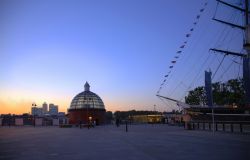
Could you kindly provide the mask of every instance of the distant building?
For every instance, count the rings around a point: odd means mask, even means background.
[[[65,112],[58,112],[58,116],[65,116]]]
[[[49,112],[51,107],[52,108],[54,105],[53,103],[50,103],[49,106]]]
[[[58,105],[54,105],[53,103],[49,104],[49,111],[48,109],[48,105],[45,101],[42,105],[42,107],[36,107],[38,106],[34,103],[32,104],[31,111],[31,115],[40,116],[40,117],[45,116],[54,115],[52,116],[57,116],[58,114]]]
[[[46,114],[48,111],[48,106],[46,102],[44,102],[42,106],[43,112],[43,114]]]
[[[31,109],[31,114],[34,116],[43,116],[43,109],[35,106],[34,105]]]
[[[138,115],[130,116],[129,118],[132,122],[137,123],[164,123],[165,121],[164,117],[163,115],[153,114],[151,115]]]
[[[50,104],[49,105],[49,114],[52,115],[58,115],[58,105]]]

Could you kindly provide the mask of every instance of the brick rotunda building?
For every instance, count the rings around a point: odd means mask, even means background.
[[[80,124],[78,123],[86,124],[90,122],[90,121],[93,122],[95,121],[97,125],[102,124],[105,122],[105,112],[106,112],[104,104],[101,98],[96,94],[90,91],[90,86],[87,81],[84,86],[84,91],[78,94],[74,97],[68,110],[68,116],[70,125],[71,124]]]

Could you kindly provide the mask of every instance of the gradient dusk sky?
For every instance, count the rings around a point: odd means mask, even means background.
[[[92,91],[98,94],[103,100],[107,110],[153,110],[155,104],[158,111],[168,111],[177,108],[169,102],[164,103],[155,96],[157,91],[167,72],[171,61],[182,42],[186,40],[186,34],[192,26],[194,20],[206,1],[202,0],[1,0],[0,5],[0,107],[0,113],[29,113],[33,101],[39,106],[44,102],[58,104],[60,111],[66,112],[73,97],[84,90],[84,82],[88,81]],[[242,41],[242,32],[223,25],[211,20],[214,15],[240,23],[242,22],[242,15],[218,5],[216,12],[216,1],[210,0],[197,25],[173,71],[162,91],[162,95],[169,96],[176,99],[182,99],[183,95],[195,76],[199,73],[198,78],[192,87],[203,85],[204,70],[209,68],[214,71],[223,57],[209,52],[209,48],[217,47],[235,51],[241,51]],[[226,59],[214,80],[224,80],[242,75],[238,64],[234,64],[225,75],[223,74],[232,60],[241,61],[232,57]],[[202,66],[203,61],[209,56],[208,64]],[[230,3],[241,5],[235,0],[229,0]],[[225,31],[227,37],[219,36]]]

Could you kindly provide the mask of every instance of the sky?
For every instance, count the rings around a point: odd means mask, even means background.
[[[210,69],[214,73],[223,56],[209,52],[209,48],[218,48],[242,52],[242,31],[220,24],[212,20],[213,16],[242,24],[242,14],[219,5],[214,0],[209,0],[204,12],[199,12],[204,6],[205,0],[71,0],[38,0],[34,1],[28,0],[1,0],[0,6],[0,114],[13,113],[18,114],[30,112],[31,104],[35,103],[40,106],[45,102],[59,105],[59,111],[67,112],[71,101],[75,95],[83,91],[85,82],[89,82],[92,91],[98,94],[104,102],[106,109],[110,111],[123,110],[148,110],[169,111],[177,108],[173,103],[160,100],[155,94],[164,79],[164,75],[169,71],[169,66],[180,46],[184,41],[188,42],[165,84],[160,94],[181,100],[189,90],[204,83],[204,70]],[[240,64],[232,64],[233,60],[240,63],[240,59],[229,57],[224,60],[223,64],[214,78],[214,81],[223,81],[241,76]],[[185,37],[199,13],[201,17],[190,38]],[[237,0],[228,1],[234,4],[241,5]]]

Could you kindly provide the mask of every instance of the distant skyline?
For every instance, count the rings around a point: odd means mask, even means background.
[[[0,5],[0,98],[0,114],[11,113],[26,113],[30,111],[32,103],[41,104],[45,102],[58,104],[60,112],[66,112],[74,96],[84,90],[84,84],[87,80],[91,86],[90,90],[101,96],[107,111],[126,110],[153,110],[155,104],[158,111],[168,111],[178,108],[171,103],[164,103],[155,96],[160,84],[163,80],[169,65],[179,47],[185,39],[185,35],[189,30],[195,18],[206,1],[202,0],[191,0],[187,1],[169,0],[78,0],[71,1],[65,0],[39,0],[35,1],[27,0],[20,1],[16,0],[1,0]],[[218,6],[216,11],[216,1],[208,1],[208,5],[202,15],[198,24],[173,72],[161,94],[177,99],[181,99],[186,90],[198,72],[200,72],[199,78],[192,87],[204,84],[203,70],[210,69],[214,72],[221,59],[222,55],[216,55],[208,51],[212,46],[236,51],[241,51],[242,41],[242,31],[233,31],[234,29],[215,22],[211,20],[214,15],[241,23],[243,18],[234,11],[228,11],[224,6]],[[213,81],[225,80],[242,75],[238,65],[234,63],[224,76],[223,74],[232,60],[239,61],[239,59],[227,58]],[[210,53],[209,62],[201,71],[200,66]],[[237,0],[228,1],[238,5]],[[228,37],[219,36],[224,32]]]

